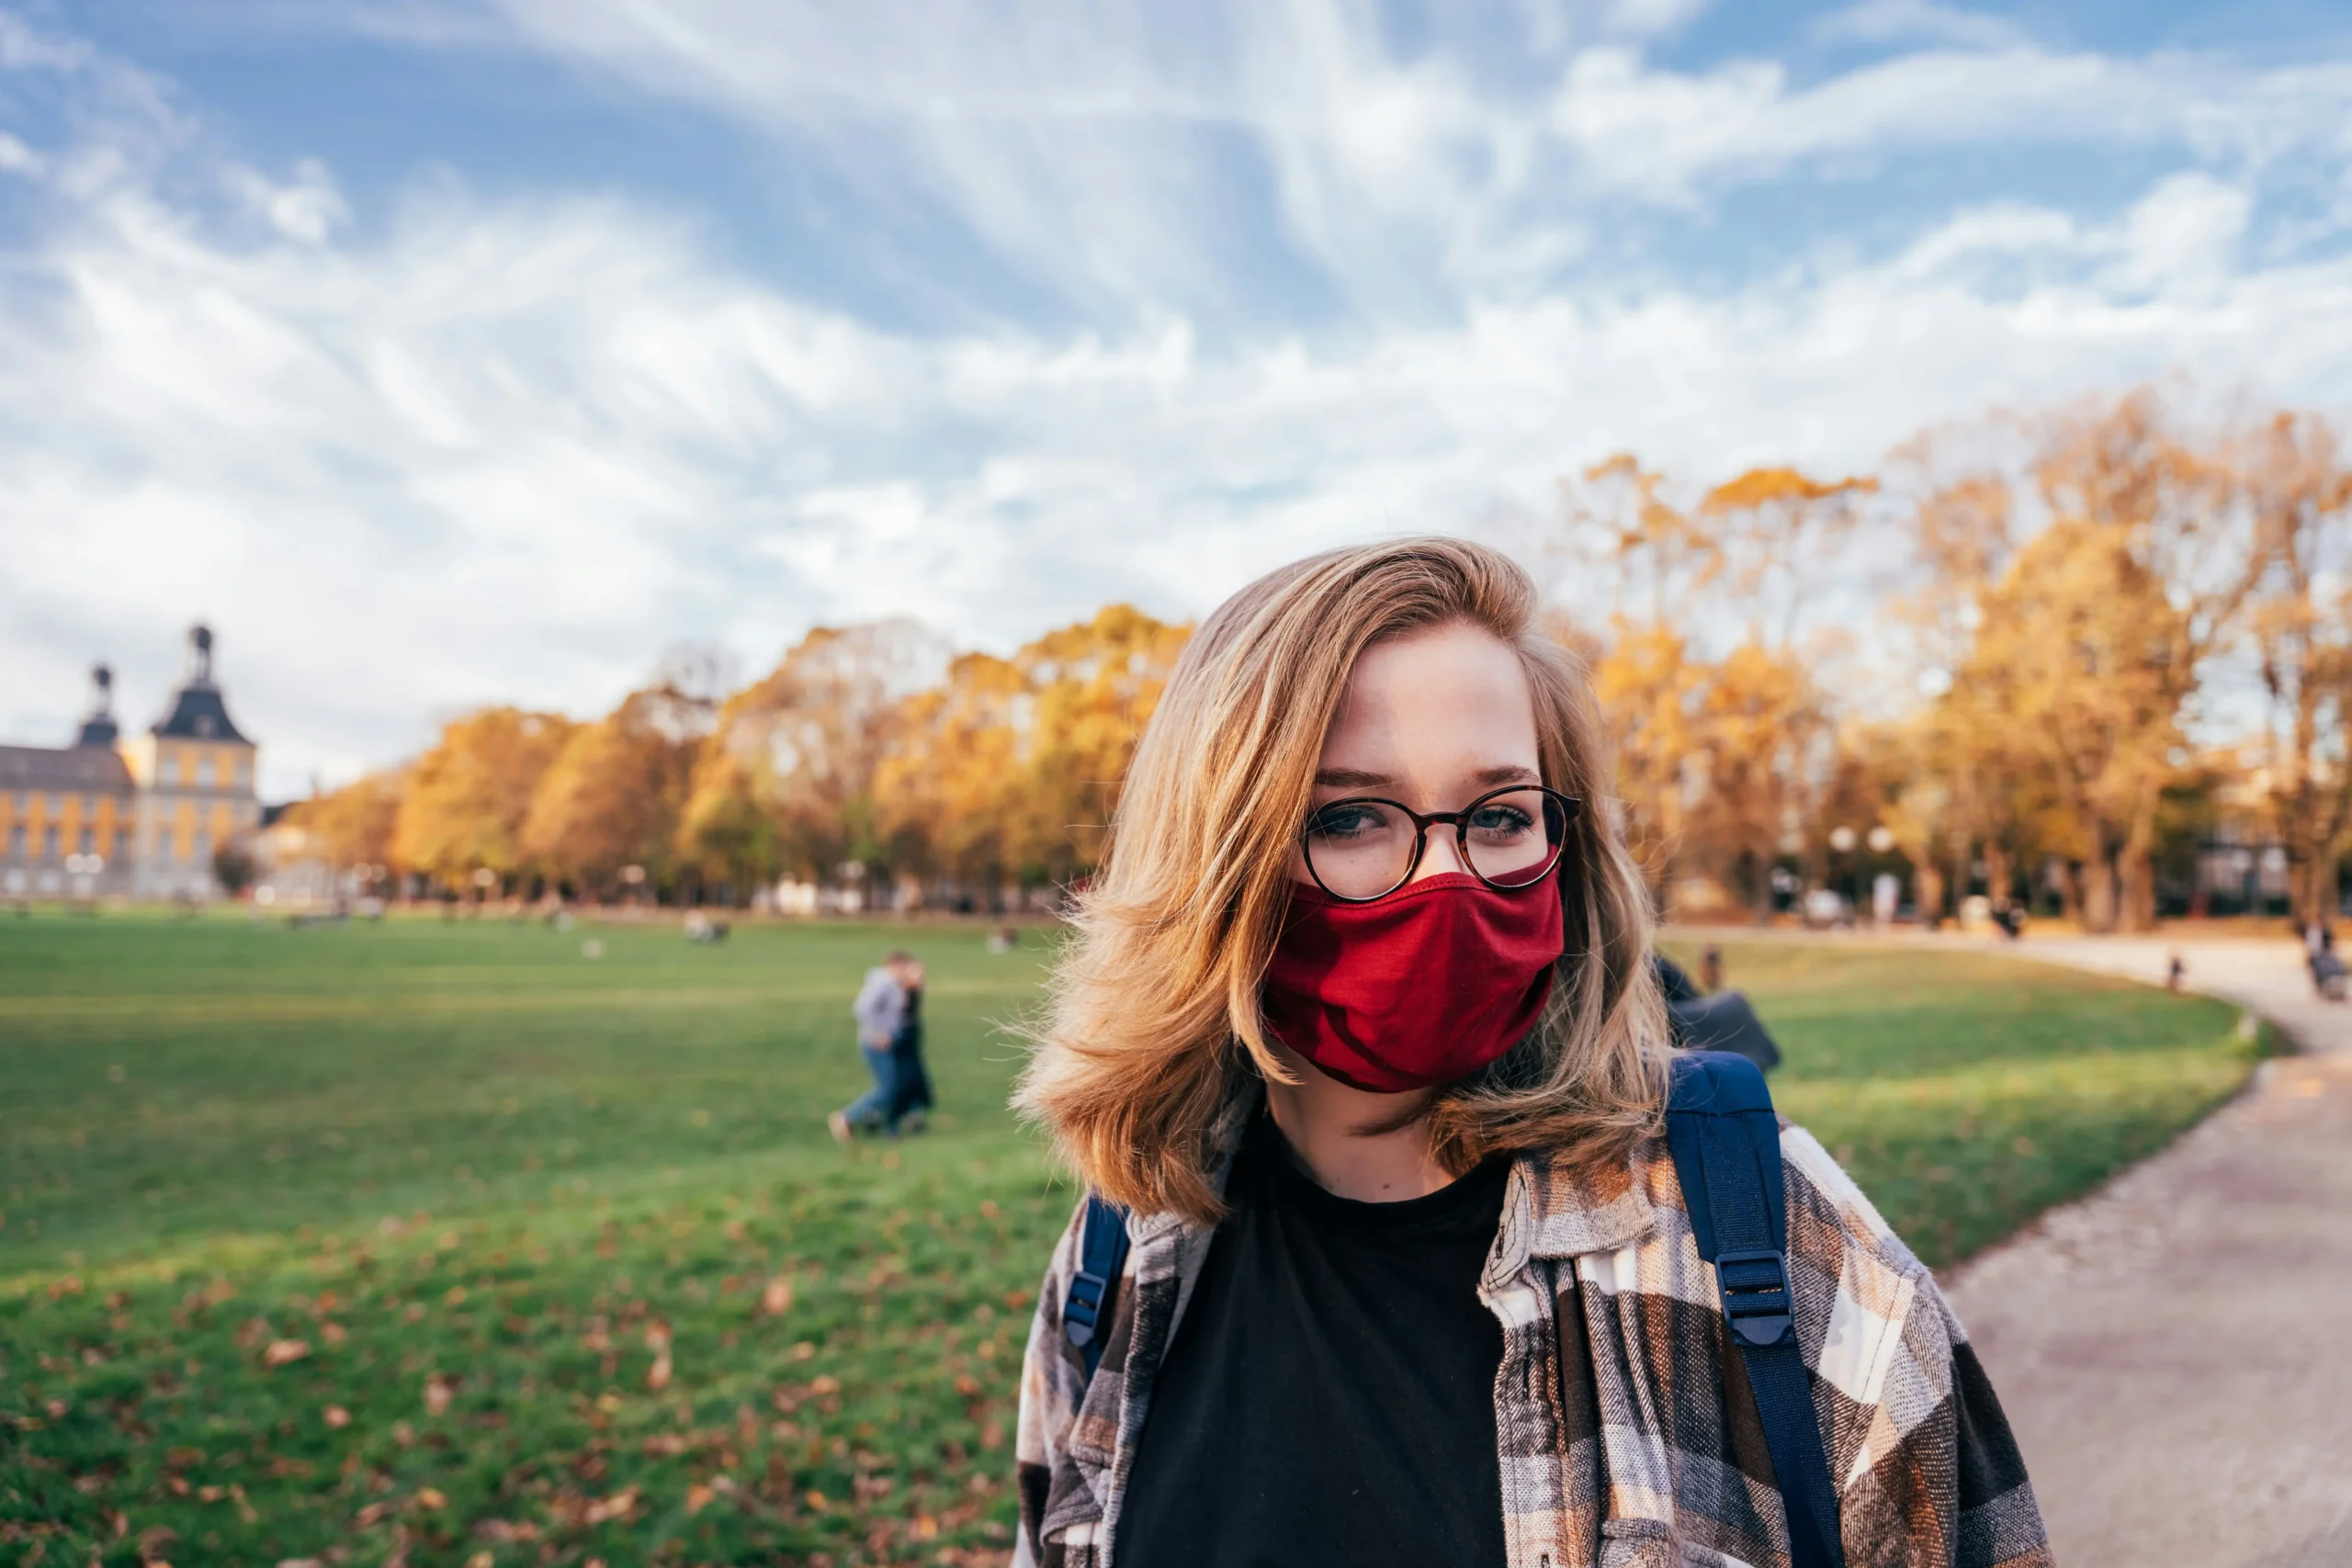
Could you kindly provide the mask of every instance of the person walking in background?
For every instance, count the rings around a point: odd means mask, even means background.
[[[910,953],[894,950],[876,967],[868,971],[853,1006],[859,1048],[875,1081],[872,1089],[851,1104],[830,1114],[828,1123],[836,1140],[848,1145],[859,1130],[897,1131],[898,1080],[893,1049],[907,1011],[907,990],[899,966],[911,961]]]
[[[923,1030],[922,1010],[926,974],[921,961],[910,955],[900,955],[894,966],[903,998],[901,1016],[892,1042],[891,1052],[894,1091],[888,1123],[894,1130],[922,1131],[933,1100],[923,1054]]]

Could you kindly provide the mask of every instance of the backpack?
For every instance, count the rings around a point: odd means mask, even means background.
[[[1722,1052],[1685,1051],[1671,1059],[1668,1115],[1668,1138],[1700,1253],[1716,1270],[1724,1323],[1746,1370],[1783,1503],[1791,1541],[1792,1568],[1844,1568],[1837,1500],[1796,1332],[1785,1258],[1785,1190],[1777,1122],[1761,1071],[1745,1056]],[[1097,1368],[1128,1247],[1125,1209],[1090,1192],[1085,1207],[1079,1268],[1070,1281],[1063,1310],[1063,1331],[1091,1379]]]

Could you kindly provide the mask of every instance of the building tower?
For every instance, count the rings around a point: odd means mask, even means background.
[[[74,743],[76,748],[114,747],[119,739],[119,728],[112,716],[113,672],[109,665],[101,661],[92,668],[93,698],[90,711],[85,718]]]
[[[111,715],[111,670],[102,663],[93,670],[93,703],[72,747],[57,748],[0,746],[0,897],[90,898],[129,892],[134,882],[135,784],[116,747],[117,728]]]
[[[214,868],[216,852],[256,828],[260,818],[255,782],[256,747],[234,726],[213,674],[213,635],[201,624],[189,631],[189,671],[162,719],[122,749],[140,790],[137,891],[147,897],[210,897],[219,891]]]

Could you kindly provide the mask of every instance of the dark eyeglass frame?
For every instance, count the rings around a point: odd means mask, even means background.
[[[1343,797],[1315,807],[1300,831],[1300,855],[1317,886],[1330,897],[1352,904],[1372,903],[1393,895],[1411,881],[1426,851],[1427,834],[1431,826],[1453,826],[1457,840],[1457,854],[1464,868],[1488,888],[1500,892],[1519,892],[1544,880],[1556,870],[1568,847],[1568,830],[1580,817],[1582,801],[1543,785],[1521,784],[1499,786],[1478,796],[1458,812],[1420,813],[1394,799],[1366,795]],[[1324,812],[1348,805],[1375,805],[1395,809],[1413,822],[1417,833],[1412,852],[1398,880],[1378,894],[1359,897],[1341,894],[1329,887],[1316,870],[1308,842],[1317,818]],[[1467,820],[1492,799],[1533,791],[1562,807],[1562,836],[1546,861],[1524,883],[1498,883],[1476,869],[1466,840]]]

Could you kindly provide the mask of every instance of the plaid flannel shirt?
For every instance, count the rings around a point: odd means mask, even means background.
[[[1516,1158],[1479,1292],[1504,1329],[1495,1394],[1508,1568],[1781,1568],[1791,1561],[1785,1518],[1745,1371],[1723,1321],[1712,1266],[1701,1260],[1672,1161],[1660,1134],[1600,1177],[1568,1172],[1540,1154]],[[2038,1508],[1998,1404],[1934,1280],[1815,1139],[1783,1120],[1790,1274],[1801,1345],[1839,1495],[1843,1545],[1849,1568],[2044,1568],[2051,1561]],[[1062,1332],[1060,1311],[1079,1259],[1079,1216],[1060,1240],[1045,1280],[1023,1366],[1017,1445],[1022,1517],[1015,1568],[1110,1568],[1131,1466],[1160,1366],[1205,1258],[1214,1229],[1166,1214],[1131,1218],[1131,1248],[1098,1370],[1091,1383]],[[1239,1098],[1218,1127],[1227,1160],[1258,1096]],[[1588,1368],[1589,1397],[1565,1398],[1562,1366]]]

